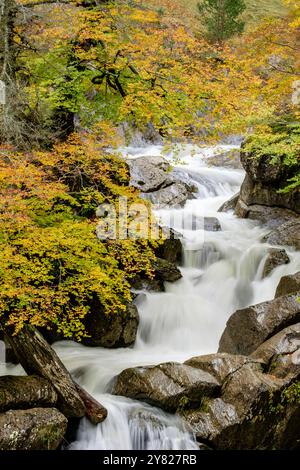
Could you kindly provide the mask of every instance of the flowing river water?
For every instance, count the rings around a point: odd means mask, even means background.
[[[136,449],[179,450],[198,449],[197,443],[180,418],[143,403],[109,394],[114,377],[127,367],[155,364],[171,361],[181,362],[193,356],[216,352],[221,334],[230,315],[239,308],[272,299],[281,276],[300,271],[300,253],[287,249],[291,262],[274,270],[269,277],[262,279],[262,270],[269,246],[260,241],[266,231],[253,221],[238,219],[231,213],[218,213],[219,207],[238,191],[244,177],[243,170],[207,166],[207,160],[212,154],[212,149],[193,149],[186,147],[180,154],[180,169],[186,171],[199,189],[197,199],[189,200],[183,209],[158,211],[157,215],[166,223],[174,215],[174,228],[183,235],[184,254],[181,269],[184,278],[173,284],[166,283],[166,293],[141,293],[136,300],[140,316],[140,324],[136,344],[132,348],[112,350],[100,348],[90,348],[67,341],[53,345],[63,361],[79,383],[83,386],[108,409],[108,418],[97,426],[93,426],[85,418],[81,421],[75,442],[69,444],[68,449],[99,450],[127,450]],[[217,217],[223,230],[215,232],[204,231],[202,227],[186,228],[183,223],[191,214],[195,217]],[[163,149],[158,146],[150,146],[140,149],[128,149],[129,156],[159,155]],[[14,374],[20,373],[20,367],[4,366],[0,372]]]

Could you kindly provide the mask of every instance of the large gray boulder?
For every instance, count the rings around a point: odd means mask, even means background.
[[[145,156],[128,161],[131,176],[130,185],[141,191],[141,196],[146,199],[162,207],[171,206],[183,206],[187,200],[194,197],[194,193],[197,192],[197,188],[192,182],[187,174],[180,170],[172,170],[171,166],[163,157],[157,156]]]
[[[155,366],[139,367],[124,370],[118,377],[113,389],[114,394],[123,396],[134,399],[142,400],[168,411],[176,411],[178,408],[186,406],[187,403],[195,405],[200,404],[205,397],[215,396],[220,390],[220,385],[216,378],[207,372],[189,366],[176,363],[166,363]]]
[[[67,427],[67,420],[64,415],[54,408],[35,408],[27,410],[20,410],[10,411],[0,414],[0,450],[54,450],[58,448],[64,437]]]
[[[300,272],[297,272],[297,273],[289,275],[283,276],[280,281],[277,287],[275,297],[279,297],[285,295],[291,294],[297,292],[299,292],[299,296],[300,294]]]
[[[300,219],[296,220],[292,220],[281,225],[270,233],[264,237],[263,242],[264,241],[272,245],[279,245],[290,246],[296,249],[296,250],[300,250]]]
[[[250,354],[267,339],[289,325],[294,324],[300,321],[300,308],[299,295],[289,295],[276,298],[273,300],[249,307],[235,312],[229,319],[219,344],[219,352],[225,352],[233,354],[241,354],[246,355]]]
[[[262,276],[262,278],[266,278],[268,276],[272,273],[274,269],[282,265],[288,264],[290,262],[290,258],[289,257],[284,249],[272,248],[268,250],[268,254],[264,265]]]
[[[0,377],[0,413],[12,409],[17,409],[53,406],[56,404],[58,397],[56,391],[49,381],[41,377],[35,376],[4,376]]]

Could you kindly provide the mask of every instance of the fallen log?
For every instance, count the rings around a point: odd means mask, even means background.
[[[36,328],[26,325],[16,334],[12,334],[11,330],[4,326],[5,337],[13,349],[20,363],[28,375],[32,375],[36,374],[49,380],[55,389],[58,395],[58,403],[57,407],[61,410],[64,415],[68,417],[84,417],[86,410],[83,400],[81,399],[71,376],[61,361],[56,353],[46,341]]]
[[[90,421],[91,423],[96,425],[102,422],[106,419],[108,413],[106,408],[104,407],[96,400],[85,390],[79,385],[80,384],[75,383],[78,393],[85,405],[86,409],[86,416]]]
[[[85,416],[89,419],[92,424],[98,424],[105,420],[107,416],[107,410],[85,390],[78,384],[74,380],[61,361],[56,353],[34,326],[25,325],[21,331],[16,335],[12,334],[8,328],[4,327],[6,341],[10,344],[18,360],[28,375],[36,374],[47,379],[53,386],[57,393],[58,397],[57,408],[61,410],[67,417],[72,417],[79,418]]]

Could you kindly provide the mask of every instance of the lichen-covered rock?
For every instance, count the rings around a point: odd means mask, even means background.
[[[29,408],[53,406],[56,404],[58,396],[55,390],[49,381],[41,377],[35,376],[2,376],[0,379],[0,413],[12,409],[24,409]]]
[[[157,366],[139,367],[124,370],[118,377],[113,389],[114,394],[145,401],[168,411],[174,411],[187,403],[194,404],[200,404],[204,397],[215,396],[220,389],[220,384],[212,375],[204,371],[185,365],[174,363],[165,363]]]
[[[221,338],[219,346],[219,352],[225,352],[233,354],[241,354],[246,355],[250,354],[258,348],[264,341],[289,325],[300,322],[300,304],[298,295],[287,295],[275,299],[271,301],[266,302],[243,309],[236,312],[229,318],[224,332]]]
[[[297,273],[289,275],[283,276],[280,281],[277,287],[275,297],[279,297],[285,295],[291,294],[296,292],[300,292],[300,272],[297,272]]]
[[[213,354],[194,357],[186,361],[185,364],[205,371],[211,374],[216,377],[216,379],[222,382],[230,375],[240,368],[245,364],[258,362],[257,360],[251,357],[247,356],[230,354],[226,353],[216,353],[218,354]]]
[[[67,420],[64,415],[54,408],[35,408],[27,410],[20,410],[10,411],[0,414],[0,450],[54,450],[58,448],[64,437],[67,427]]]
[[[272,248],[268,250],[268,254],[264,265],[262,276],[262,278],[264,278],[270,275],[275,268],[282,265],[287,264],[291,261],[289,257],[284,249],[283,249]]]
[[[114,348],[130,346],[135,342],[137,332],[139,323],[139,317],[137,307],[133,304],[128,304],[126,312],[121,312],[108,316],[103,313],[100,307],[98,315],[94,308],[93,311],[85,317],[84,322],[87,333],[90,337],[84,337],[82,341],[84,345],[96,347]]]

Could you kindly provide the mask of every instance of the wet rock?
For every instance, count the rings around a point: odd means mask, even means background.
[[[272,245],[279,245],[290,246],[296,249],[296,250],[300,250],[300,219],[298,220],[293,220],[285,223],[281,225],[270,233],[264,237],[263,242],[264,241]]]
[[[207,231],[211,231],[213,232],[220,231],[222,230],[221,225],[218,219],[214,217],[204,217],[204,230]]]
[[[163,281],[156,279],[146,279],[141,276],[137,275],[130,281],[132,288],[137,291],[158,292],[164,292],[164,285]]]
[[[167,172],[171,170],[169,163],[162,157],[158,156],[153,157],[149,156],[150,157],[142,157],[134,159],[128,161],[131,176],[130,185],[140,190],[141,192],[146,193],[156,191],[161,188],[169,184],[169,175]]]
[[[124,370],[118,377],[113,390],[114,394],[145,401],[168,411],[173,411],[188,404],[193,406],[201,403],[204,397],[215,396],[220,389],[220,384],[212,375],[204,371],[185,365],[174,363],[165,363],[157,366],[139,367]]]
[[[300,373],[300,322],[284,329],[272,337],[260,346],[251,355],[252,358],[262,361],[267,365],[268,372],[273,375],[280,378],[285,378],[288,376],[297,377]]]
[[[162,207],[171,206],[183,206],[188,199],[194,197],[194,193],[197,192],[197,188],[193,183],[187,174],[179,170],[172,170],[170,165],[164,158],[159,156],[154,157],[148,156],[133,159],[128,162],[131,176],[130,185],[140,190],[142,197]]]
[[[219,208],[218,212],[227,212],[235,210],[237,204],[239,199],[240,193],[237,193],[227,201]]]
[[[274,229],[278,227],[282,224],[289,221],[294,220],[299,220],[299,215],[294,212],[287,209],[283,209],[278,207],[269,207],[265,205],[257,205],[259,204],[249,205],[245,204],[240,198],[236,205],[235,209],[235,213],[238,217],[243,218],[247,218],[253,220],[258,220],[261,224],[265,225],[270,228]]]
[[[169,262],[166,260],[158,258],[157,257],[154,263],[153,262],[153,267],[155,275],[156,278],[160,280],[169,282],[173,282],[177,281],[182,278],[182,275],[179,269],[174,264]]]
[[[144,195],[145,198],[151,201],[152,204],[156,204],[162,208],[170,206],[175,207],[183,207],[187,200],[193,197],[193,190],[189,189],[186,185],[180,182],[175,182],[157,191],[145,194]]]
[[[291,261],[289,257],[284,249],[279,249],[273,248],[268,250],[268,254],[263,270],[262,278],[269,276],[275,268],[282,265],[287,264]]]
[[[182,238],[181,234],[177,233],[172,229],[168,229],[168,236],[161,245],[157,248],[156,253],[158,257],[166,260],[173,263],[177,264],[181,262],[183,249],[181,240]]]
[[[300,292],[300,272],[297,272],[297,273],[290,275],[283,276],[280,281],[277,287],[275,296],[276,298],[285,295],[291,294],[296,292]]]
[[[2,376],[0,379],[0,413],[12,409],[21,409],[52,406],[56,404],[58,396],[55,390],[49,381],[41,377],[35,376]]]
[[[185,419],[195,432],[198,440],[202,440],[217,450],[274,449],[294,448],[299,445],[300,431],[296,424],[300,406],[296,401],[288,403],[282,402],[286,390],[293,385],[293,380],[283,380],[272,375],[264,373],[262,367],[258,364],[252,364],[248,363],[229,376],[223,385],[221,397],[207,401],[201,410],[192,410],[184,415]]]
[[[246,355],[250,354],[254,351],[266,340],[284,328],[300,321],[300,304],[298,300],[298,295],[281,296],[276,299],[236,311],[229,319],[219,344],[219,352],[225,352],[233,354],[241,354]]]
[[[101,307],[99,307],[99,313],[96,315],[96,306],[94,306],[91,313],[86,316],[84,321],[87,334],[91,336],[87,338],[83,338],[82,344],[89,346],[96,347],[114,348],[131,346],[135,342],[139,321],[139,317],[137,309],[134,304],[129,304],[127,308],[126,312],[121,312],[108,316],[103,313]]]
[[[192,358],[185,362],[186,365],[203,370],[209,373],[215,377],[218,381],[223,382],[226,378],[244,365],[249,363],[253,363],[258,362],[257,360],[248,356],[228,354],[229,353],[220,353],[216,354],[213,354],[195,357]]]
[[[58,448],[64,437],[67,426],[67,420],[64,415],[54,408],[35,408],[28,410],[24,410],[10,411],[0,414],[0,450],[54,450]]]

